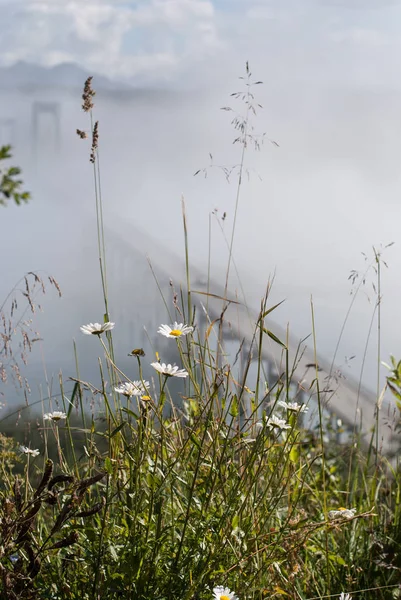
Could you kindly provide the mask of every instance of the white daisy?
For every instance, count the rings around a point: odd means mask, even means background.
[[[285,409],[289,411],[301,413],[305,413],[310,409],[304,404],[299,404],[296,402],[290,402],[288,403],[284,401],[279,401],[278,404],[279,405]]]
[[[356,512],[356,508],[348,509],[341,507],[336,510],[332,510],[328,512],[328,516],[331,520],[339,518],[346,518],[348,519],[353,518]],[[343,599],[341,600],[347,600],[347,598]]]
[[[222,586],[218,586],[214,588],[213,587],[214,600],[238,600],[238,598],[235,594],[234,592],[230,591],[230,589]]]
[[[179,377],[184,378],[188,376],[188,372],[183,369],[179,369],[178,366],[169,364],[167,365],[164,363],[155,362],[150,364],[155,370],[164,375],[170,377]]]
[[[125,382],[114,388],[116,392],[117,392],[127,397],[138,396],[146,394],[146,388],[150,385],[148,381],[134,381],[132,382]]]
[[[159,327],[158,332],[166,337],[171,338],[178,338],[186,335],[193,332],[194,328],[190,326],[180,323],[174,322],[173,326],[171,327],[167,325],[162,325]]]
[[[66,419],[67,417],[66,413],[59,411],[54,411],[51,413],[46,413],[43,415],[43,419],[56,422],[60,420]]]
[[[33,457],[37,457],[40,453],[41,452],[37,449],[33,450],[25,446],[20,446],[20,449],[21,453],[28,455],[30,455]]]
[[[86,325],[80,327],[82,333],[89,335],[93,334],[94,335],[100,335],[105,332],[113,329],[115,324],[110,322],[107,322],[102,324],[96,323],[90,323]]]
[[[274,415],[272,415],[267,421],[266,425],[272,429],[278,428],[281,429],[290,429],[291,425],[286,422],[285,420],[281,419]]]
[[[343,591],[339,597],[339,600],[352,600],[352,596],[348,593],[346,595]]]

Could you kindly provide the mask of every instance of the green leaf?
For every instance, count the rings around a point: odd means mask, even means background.
[[[201,444],[200,443],[196,437],[195,434],[192,433],[190,436],[191,441],[200,449],[201,448]]]
[[[192,290],[190,291],[194,294],[198,294],[212,297],[218,299],[226,301],[229,303],[238,305],[242,303],[228,298],[226,298],[221,296],[210,292],[205,292],[197,290]]]
[[[105,461],[104,462],[104,467],[106,471],[109,475],[112,475],[113,471],[113,466],[111,461],[109,457],[106,457]]]
[[[239,413],[238,406],[238,400],[237,395],[234,394],[232,397],[230,405],[229,414],[233,417],[237,417]]]
[[[299,447],[299,446],[294,444],[291,448],[289,456],[291,462],[296,463],[298,462],[300,456]]]
[[[128,415],[136,419],[140,418],[138,417],[140,416],[133,411],[125,407],[123,407],[122,410],[124,412]]]
[[[392,393],[397,399],[401,401],[401,394],[392,383],[391,384],[389,380],[387,382],[388,386]]]
[[[329,560],[332,562],[334,562],[342,566],[346,566],[346,564],[347,564],[343,558],[337,555],[333,554],[329,554]]]
[[[0,205],[6,205],[8,201],[11,197],[18,206],[23,202],[27,202],[29,200],[30,196],[29,192],[24,192],[20,190],[23,183],[18,177],[22,170],[18,167],[12,166],[4,170],[0,169]],[[0,147],[0,161],[11,158],[11,146]]]
[[[274,306],[267,310],[262,314],[262,319],[266,317],[266,316],[272,312],[284,302],[284,300],[283,300],[278,303],[274,305]]]
[[[270,338],[284,348],[287,349],[286,345],[281,341],[270,331],[263,327],[263,332],[267,334]]]
[[[124,427],[126,423],[124,422],[123,422],[111,432],[110,437],[111,438],[112,438]]]
[[[73,390],[70,401],[68,399],[69,405],[67,413],[67,417],[70,418],[70,416],[72,409],[74,405],[74,400],[79,388],[79,386],[78,382],[76,382],[73,389]]]

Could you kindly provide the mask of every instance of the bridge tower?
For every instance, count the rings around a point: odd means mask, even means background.
[[[0,146],[7,145],[15,146],[16,140],[16,120],[13,118],[0,118]]]
[[[44,117],[50,116],[52,123],[52,127],[53,131],[51,135],[53,140],[51,141],[53,152],[59,152],[61,144],[61,136],[60,115],[61,111],[59,102],[47,101],[35,101],[32,106],[31,122],[32,138],[32,152],[35,158],[36,157],[40,140],[41,130],[41,122]]]

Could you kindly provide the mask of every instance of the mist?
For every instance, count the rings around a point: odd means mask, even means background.
[[[348,12],[338,3],[323,10],[305,1],[305,13],[291,18],[289,9],[274,25],[261,3],[253,7],[252,35],[232,15],[220,31],[242,32],[234,46],[225,45],[212,58],[196,59],[196,78],[185,64],[180,76],[136,83],[127,77],[97,87],[96,71],[82,69],[82,88],[86,74],[94,74],[93,85],[96,90],[94,116],[99,122],[99,158],[105,219],[112,321],[121,332],[119,357],[125,361],[130,348],[149,343],[142,330],[169,320],[149,268],[147,256],[158,273],[177,287],[185,283],[182,199],[187,213],[191,267],[207,276],[209,239],[211,238],[211,278],[220,284],[224,279],[234,215],[237,181],[235,170],[228,183],[220,167],[239,164],[242,147],[232,141],[238,136],[230,123],[233,114],[220,108],[244,109],[229,93],[240,91],[247,58],[256,79],[264,83],[255,87],[255,101],[263,106],[251,120],[256,134],[267,133],[260,151],[247,148],[244,162],[250,173],[242,182],[234,244],[235,267],[231,268],[230,291],[233,296],[242,285],[248,304],[257,311],[268,280],[274,279],[270,304],[286,300],[272,315],[279,328],[289,325],[294,338],[306,338],[312,331],[311,300],[314,308],[319,354],[331,360],[351,299],[350,270],[364,272],[373,259],[373,249],[395,242],[383,252],[382,282],[381,359],[387,361],[390,354],[401,357],[398,317],[401,257],[398,247],[401,181],[399,173],[401,88],[393,83],[394,46],[358,36],[349,45],[344,41],[359,17],[364,26],[380,13],[384,22],[397,4],[374,10]],[[47,379],[57,381],[60,367],[66,377],[74,372],[73,337],[77,340],[78,354],[84,356],[83,377],[93,374],[90,365],[100,352],[78,331],[81,324],[102,320],[103,310],[97,252],[93,167],[89,161],[90,140],[79,140],[75,129],[90,130],[89,116],[82,112],[78,85],[48,83],[41,86],[39,79],[33,90],[10,85],[0,89],[0,117],[15,120],[13,164],[21,165],[25,187],[33,194],[27,206],[1,208],[1,231],[3,264],[0,296],[4,298],[18,279],[29,270],[55,276],[64,294],[61,299],[50,289],[41,302],[44,311],[34,318],[41,338],[29,358],[29,371],[36,387]],[[345,376],[359,377],[375,304],[374,275],[371,269],[354,305],[336,359]],[[37,102],[57,102],[60,112],[60,142],[56,144],[53,121],[44,116],[35,142],[32,133],[32,105]],[[375,389],[377,353],[374,324],[362,379]],[[329,42],[320,34],[335,18],[337,38]],[[309,26],[314,35],[306,37],[306,20],[309,13],[317,19]],[[132,243],[133,259],[123,260]],[[2,129],[0,143],[9,143]],[[130,314],[136,326],[128,325]],[[343,28],[346,13],[350,22]]]

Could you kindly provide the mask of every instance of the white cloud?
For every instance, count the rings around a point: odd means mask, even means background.
[[[251,8],[250,8],[248,12],[247,13],[247,17],[251,19],[272,19],[276,18],[276,14],[275,11],[273,11],[271,7],[263,6],[256,6]]]
[[[110,0],[13,0],[0,1],[0,37],[3,49],[2,64],[23,60],[49,65],[62,61],[78,62],[88,69],[95,69],[107,75],[117,77],[144,76],[149,77],[168,77],[175,71],[214,53],[221,45],[217,29],[213,4],[208,0],[140,0],[135,3],[121,2]]]
[[[349,10],[361,10],[365,11],[371,9],[382,9],[388,7],[399,6],[399,0],[319,0],[325,6],[337,8],[343,8]]]
[[[383,0],[383,10],[357,10],[362,4],[357,0],[309,0],[191,0],[0,0],[0,38],[2,45],[0,63],[7,64],[20,60],[49,65],[65,62],[77,62],[89,71],[101,73],[113,78],[134,79],[141,82],[180,81],[200,82],[202,77],[219,84],[223,71],[227,79],[237,74],[245,60],[249,60],[254,70],[260,72],[262,79],[273,74],[289,81],[302,78],[315,81],[330,78],[330,82],[345,80],[353,82],[372,77],[388,78],[399,65],[399,3]],[[372,9],[378,6],[378,0],[366,0]]]
[[[360,28],[355,28],[336,31],[330,34],[330,38],[332,41],[341,43],[346,42],[358,45],[375,47],[390,44],[390,39],[383,34],[379,30]]]

